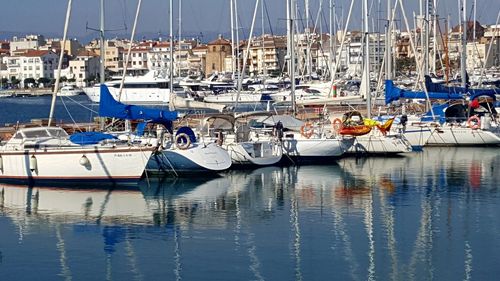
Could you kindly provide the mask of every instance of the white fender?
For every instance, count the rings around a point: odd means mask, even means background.
[[[80,158],[79,163],[80,165],[85,166],[89,165],[90,163],[89,159],[85,156],[87,155],[84,155]]]
[[[37,166],[37,159],[34,154],[30,157],[30,161],[29,164],[31,172],[32,172],[36,171],[38,167]]]

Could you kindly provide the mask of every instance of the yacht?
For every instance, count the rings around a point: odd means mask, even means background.
[[[84,92],[83,91],[75,86],[73,85],[66,85],[62,87],[61,88],[57,94],[57,96],[64,96],[66,97],[71,96],[75,96],[79,95]]]
[[[169,80],[157,76],[154,71],[152,71],[143,76],[135,77],[130,76],[126,77],[124,83],[121,95],[120,94],[120,89],[121,79],[108,81],[104,83],[110,91],[114,99],[127,104],[145,105],[164,104],[169,102],[170,98]],[[96,84],[95,86],[88,88],[84,88],[84,92],[92,102],[99,103],[100,97],[100,84]]]

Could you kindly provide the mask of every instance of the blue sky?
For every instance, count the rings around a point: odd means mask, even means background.
[[[2,12],[0,18],[0,32],[38,33],[45,34],[62,34],[67,0],[2,0]],[[182,29],[187,37],[192,37],[200,32],[229,33],[229,0],[182,0],[183,11]],[[143,0],[140,17],[138,24],[138,33],[156,33],[160,32],[164,34],[168,33],[168,14],[169,0]],[[73,8],[69,31],[70,36],[91,36],[94,32],[86,29],[87,22],[89,27],[98,28],[99,0],[73,0]],[[106,23],[107,29],[123,29],[126,24],[129,31],[115,31],[123,34],[130,32],[138,0],[105,0],[106,6]],[[285,28],[285,0],[264,0],[267,6],[270,20],[265,19],[266,30],[269,30],[269,21],[274,30]],[[477,19],[484,24],[494,24],[500,8],[500,0],[478,0]],[[438,0],[439,6],[438,10],[441,17],[450,17],[452,24],[456,24],[458,20],[458,0]],[[242,28],[249,28],[255,0],[239,0],[239,13]],[[404,0],[408,17],[412,17],[414,12],[418,14],[417,6],[418,0]],[[344,0],[336,0],[339,17],[343,13],[346,18],[350,1]],[[316,16],[320,0],[309,0],[311,4],[311,15]],[[360,9],[356,9],[352,17],[355,26],[359,26],[361,15]],[[372,14],[376,14],[379,0],[369,0],[373,5]],[[381,0],[381,10],[385,10],[386,0]],[[470,12],[474,0],[467,0]],[[175,11],[177,19],[177,4],[179,0],[174,0]],[[330,0],[323,0],[323,4],[326,8]],[[260,34],[260,13],[257,28]],[[303,7],[304,0],[298,0],[299,5]],[[328,18],[328,13],[325,8],[324,17]],[[178,30],[176,25],[173,30]]]

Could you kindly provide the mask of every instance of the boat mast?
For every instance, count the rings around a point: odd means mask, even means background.
[[[100,83],[104,85],[105,79],[105,40],[104,31],[105,33],[104,26],[104,0],[101,0],[100,5]]]
[[[287,38],[287,49],[286,58],[289,60],[290,58],[291,43],[290,30],[290,23],[289,25],[290,17],[290,0],[286,0],[286,20]],[[287,62],[287,72],[289,76],[291,72],[290,64],[290,61]]]
[[[294,50],[295,41],[294,37],[295,37],[294,23],[295,15],[295,0],[290,0],[290,6],[288,18],[289,29],[290,47],[289,45],[290,51],[290,73],[289,73],[291,85],[292,116],[295,116],[296,112],[295,88],[295,48]]]
[[[364,57],[365,59],[364,71],[364,75],[363,75],[366,80],[365,86],[367,106],[367,118],[371,118],[371,103],[370,80],[370,74],[369,76],[370,70],[370,65],[369,42],[369,30],[368,25],[369,17],[368,4],[368,0],[364,0],[363,3],[364,15],[363,13],[364,19],[365,49]]]
[[[334,13],[335,5],[335,1],[333,0],[329,0],[329,30],[330,36],[329,40],[330,44],[330,54],[329,58],[330,64],[330,76],[334,75],[333,74],[333,68],[335,65],[334,61],[335,57],[335,46],[336,48],[334,41],[334,17],[335,11]]]
[[[249,37],[247,42],[247,46],[246,51],[244,54],[243,66],[239,74],[238,81],[237,95],[234,108],[236,110],[238,106],[239,100],[239,96],[241,92],[242,88],[242,82],[244,74],[245,74],[246,66],[250,50],[255,22],[258,10],[258,8],[260,0],[256,0],[255,8],[254,10],[251,27]]]
[[[236,53],[235,46],[235,41],[234,24],[235,20],[234,19],[234,0],[230,0],[230,14],[231,20],[230,18],[231,30],[231,61],[232,75],[232,79],[235,79],[236,62],[235,57],[235,51]]]
[[[169,0],[169,42],[170,46],[169,51],[170,51],[169,72],[169,110],[173,111],[174,110],[175,110],[173,103],[174,94],[173,89],[173,47],[174,49],[173,40],[173,0]]]
[[[467,87],[466,82],[466,49],[467,41],[466,43],[467,35],[467,29],[468,23],[467,25],[466,4],[466,0],[463,0],[462,5],[462,25],[463,23],[462,32],[462,37],[461,68],[461,85],[464,89],[465,88]]]
[[[392,28],[391,22],[392,24],[391,5],[391,0],[387,0],[387,18],[386,39],[386,50],[387,48],[385,61],[386,73],[386,79],[388,80],[392,80],[392,32],[391,28]]]
[[[59,85],[61,73],[62,63],[64,56],[66,41],[68,25],[69,25],[69,20],[71,13],[72,0],[68,0],[68,3],[66,15],[64,28],[63,37],[61,44],[60,57],[59,55],[58,69],[54,88],[52,96],[51,105],[49,115],[48,126],[50,127],[51,125],[54,113],[55,105],[57,94],[59,90]]]
[[[178,19],[178,48],[177,65],[176,63],[178,70],[177,68],[177,73],[178,77],[181,77],[181,63],[180,59],[181,55],[181,39],[182,33],[181,35],[182,29],[181,31],[182,23],[182,0],[177,0],[179,1],[178,14],[179,12]]]
[[[432,8],[433,20],[433,50],[432,55],[433,53],[432,62],[432,67],[433,73],[435,73],[436,75],[437,69],[437,64],[436,59],[438,51],[437,48],[437,31],[438,21],[437,16],[438,18],[437,11],[437,0],[433,0]]]
[[[236,67],[235,69],[239,72],[240,62],[239,56],[240,54],[239,41],[240,43],[239,36],[239,26],[238,7],[238,0],[233,0],[234,2],[234,18],[235,28],[236,34],[235,32],[236,46],[236,50],[235,54],[236,60]],[[241,73],[238,73],[238,76],[242,74]]]

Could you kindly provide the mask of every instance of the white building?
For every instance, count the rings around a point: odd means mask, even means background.
[[[58,55],[51,51],[43,50],[29,50],[23,54],[15,56],[6,57],[8,72],[10,78],[15,77],[21,81],[21,87],[24,87],[24,80],[28,78],[32,78],[36,80],[43,77],[49,79],[54,79],[54,69],[57,69],[59,59]]]
[[[90,81],[96,80],[99,75],[100,67],[100,63],[99,56],[93,52],[86,50],[82,49],[76,53],[76,57],[72,60],[69,61],[69,66],[61,71],[61,77],[65,77],[68,79],[74,79],[76,86],[80,87],[84,87],[89,86],[92,82]],[[54,76],[57,75],[57,68],[54,71]]]
[[[347,58],[348,64],[348,73],[353,76],[357,76],[361,77],[364,59],[364,45],[361,32],[355,34],[351,34],[350,41],[348,44]],[[369,34],[369,44],[370,66],[370,72],[378,74],[383,58],[385,51],[385,36],[374,33],[375,34]]]
[[[10,43],[10,52],[12,56],[14,52],[21,50],[36,49],[38,49],[46,44],[46,41],[43,35],[28,35],[24,38],[13,37],[12,41]]]

